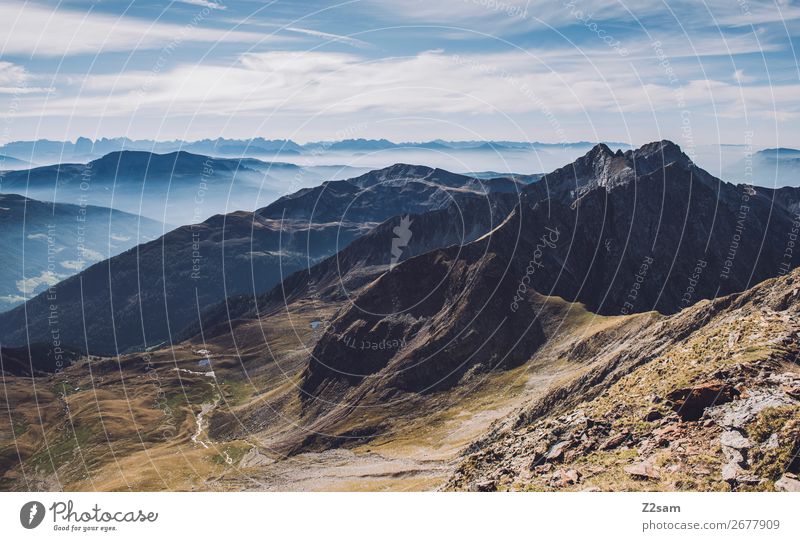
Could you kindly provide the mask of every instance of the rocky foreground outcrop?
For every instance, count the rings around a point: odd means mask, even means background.
[[[553,388],[548,395],[523,408],[511,418],[496,425],[484,439],[472,445],[445,488],[459,490],[800,490],[800,365],[800,272],[796,272],[764,283],[744,293],[701,304],[658,322],[649,336],[632,337],[613,355],[601,357],[583,373]],[[669,334],[675,337],[674,341],[663,340]]]

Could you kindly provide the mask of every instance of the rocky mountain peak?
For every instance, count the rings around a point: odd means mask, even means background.
[[[595,158],[609,156],[613,156],[614,152],[604,143],[599,143],[592,148],[587,154],[587,156],[591,156]]]
[[[609,190],[628,183],[674,164],[686,171],[698,172],[702,178],[711,176],[697,168],[689,157],[674,142],[663,140],[646,144],[636,150],[620,151],[613,152],[606,144],[601,143],[596,145],[587,153],[570,164],[542,177],[547,190],[547,197],[555,196],[564,199],[575,199],[595,188],[602,187]],[[536,187],[531,190],[541,189]]]
[[[678,145],[668,140],[656,141],[644,145],[638,149],[629,151],[625,153],[626,157],[637,170],[637,175],[647,174],[655,170],[672,164],[676,164],[684,170],[689,170],[694,167],[692,160],[686,155]]]

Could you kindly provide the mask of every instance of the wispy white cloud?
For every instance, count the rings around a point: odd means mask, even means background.
[[[452,26],[462,26],[491,34],[498,34],[512,30],[525,31],[546,25],[561,27],[578,23],[577,14],[582,18],[588,17],[596,21],[605,19],[631,20],[636,16],[645,16],[659,9],[660,3],[649,0],[627,0],[623,2],[600,0],[441,0],[435,2],[424,0],[366,0],[376,11],[401,21],[411,21]]]
[[[77,271],[83,270],[86,264],[85,261],[79,260],[64,260],[60,262],[61,266],[66,269]]]
[[[170,23],[58,8],[13,0],[0,3],[0,16],[8,23],[0,28],[0,41],[8,44],[3,54],[51,56],[161,48],[180,38],[194,54],[221,39],[233,45],[214,50],[200,62],[177,53],[158,71],[136,62],[136,68],[109,73],[110,62],[98,62],[102,73],[81,73],[77,60],[69,63],[70,73],[44,74],[35,57],[26,68],[0,60],[0,100],[8,102],[10,92],[22,95],[17,116],[68,119],[71,136],[111,123],[118,132],[132,125],[146,132],[161,123],[206,130],[202,136],[215,136],[214,127],[240,126],[271,118],[270,129],[278,125],[300,127],[310,118],[352,116],[355,122],[380,116],[449,115],[477,125],[489,118],[529,118],[545,110],[574,125],[586,126],[586,117],[614,112],[673,115],[678,100],[699,117],[738,118],[744,116],[782,121],[798,118],[800,88],[785,69],[774,79],[786,84],[768,86],[772,59],[785,55],[775,65],[792,66],[794,62],[782,22],[790,20],[789,33],[800,29],[800,7],[796,1],[776,0],[672,0],[663,3],[650,0],[441,0],[368,0],[343,4],[310,18],[300,3],[281,3],[284,9],[259,11],[250,4],[235,5],[234,0],[177,0],[199,8],[170,11]],[[187,32],[176,16],[214,10],[213,5],[228,11],[214,11]],[[320,40],[354,46],[347,54],[319,51]],[[657,39],[677,80],[671,81],[651,45]],[[265,36],[277,33],[283,51],[253,46]],[[367,34],[346,35],[355,28],[372,30]],[[240,26],[228,35],[219,25]],[[616,40],[628,55],[607,43]],[[257,15],[244,17],[244,6]],[[767,63],[756,53],[769,53]]]
[[[32,86],[30,83],[31,77],[25,68],[6,61],[0,61],[0,94],[11,94],[18,95],[33,94],[52,91],[53,89],[49,87]]]
[[[785,22],[800,19],[800,5],[790,0],[751,0],[739,2],[722,2],[718,0],[712,3],[712,9],[716,16],[717,22],[722,25],[741,26]]]
[[[64,277],[50,271],[42,271],[38,276],[17,280],[16,285],[18,291],[24,295],[30,295],[36,291],[40,287],[53,285],[59,282]]]
[[[25,69],[21,66],[16,65],[10,62],[0,61],[0,85],[7,86],[11,85],[14,86],[22,86],[28,77]]]
[[[188,19],[185,25],[147,21],[130,17],[119,17],[93,12],[81,12],[68,9],[45,6],[28,2],[4,1],[0,5],[0,19],[5,22],[0,27],[0,43],[4,44],[3,55],[18,54],[48,56],[57,56],[157,48],[164,47],[180,36],[183,42],[257,42],[266,39],[262,34],[236,31],[228,32],[203,26],[202,20]]]
[[[769,86],[751,83],[743,87],[726,72],[722,81],[710,78],[697,69],[682,73],[677,83],[665,76],[663,67],[651,57],[642,57],[634,71],[626,64],[632,60],[599,48],[595,55],[575,61],[560,60],[555,51],[454,55],[437,50],[406,57],[367,60],[355,54],[315,52],[304,53],[278,52],[245,54],[233,65],[183,65],[160,75],[144,94],[139,91],[147,72],[91,76],[84,86],[87,95],[51,100],[43,106],[48,114],[64,115],[78,109],[85,115],[122,115],[160,111],[167,115],[316,114],[351,114],[377,111],[387,114],[443,114],[528,113],[546,110],[559,114],[582,114],[594,111],[644,112],[675,108],[677,87],[686,106],[706,108],[713,103],[721,113],[741,114],[742,110],[780,110],[788,113],[800,109],[795,97],[800,94],[800,85]]]
[[[84,247],[80,252],[83,258],[90,261],[97,262],[101,261],[105,258],[102,253],[98,252],[98,251],[87,248]]]
[[[216,2],[205,0],[175,0],[180,3],[199,6],[217,10],[223,10],[227,7],[221,2]]]
[[[751,83],[757,80],[752,76],[746,74],[744,69],[735,69],[733,74],[733,78],[736,82],[740,84]]]
[[[286,30],[292,32],[320,38],[330,41],[344,43],[359,48],[368,48],[372,47],[370,44],[362,40],[350,37],[309,29],[294,27],[287,27]]]
[[[440,0],[434,3],[427,0],[365,0],[378,12],[397,20],[466,27],[477,31],[500,35],[510,32],[524,32],[549,26],[560,28],[590,21],[599,24],[604,21],[614,23],[617,29],[620,22],[628,24],[631,29],[647,31],[666,23],[680,33],[690,29],[693,33],[700,29],[716,33],[719,28],[787,22],[800,19],[800,7],[795,0],[749,0],[741,2],[733,0],[674,0],[667,2],[648,0],[495,0]]]

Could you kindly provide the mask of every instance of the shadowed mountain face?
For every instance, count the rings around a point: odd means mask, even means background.
[[[70,366],[81,356],[77,353],[60,347],[53,348],[50,344],[41,343],[18,348],[0,348],[0,373],[9,375],[26,377],[35,376],[43,376],[60,372]]]
[[[0,280],[0,311],[8,310],[41,292],[60,281],[106,258],[116,255],[133,246],[156,238],[164,233],[164,225],[156,221],[115,210],[93,206],[42,202],[11,194],[0,194],[0,248],[4,256],[3,270]]]
[[[304,189],[284,197],[256,213],[260,216],[273,219],[282,219],[326,221],[362,221],[381,222],[402,213],[420,213],[474,200],[490,204],[494,201],[494,194],[519,194],[525,185],[511,179],[502,178],[482,181],[474,178],[422,166],[397,164],[390,167],[368,173],[352,179],[327,182],[318,187]]]
[[[798,265],[798,257],[790,249],[797,226],[790,211],[792,195],[725,183],[694,166],[675,144],[661,141],[624,154],[600,145],[573,164],[544,177],[540,182],[525,188],[525,198],[497,229],[467,245],[438,249],[404,261],[383,274],[354,295],[326,325],[328,329],[316,345],[302,385],[308,403],[356,402],[369,393],[435,389],[450,386],[466,373],[511,365],[530,357],[541,344],[534,293],[557,296],[583,304],[593,312],[612,316],[651,311],[672,314],[699,301],[742,291],[770,277],[782,275]]]
[[[675,144],[667,142],[649,144],[636,151],[615,155],[600,146],[595,149],[598,175],[588,180],[576,166],[574,176],[562,169],[560,175],[546,176],[542,184],[528,188],[529,201],[537,201],[545,185],[551,192],[572,195],[562,198],[570,207],[539,202],[539,210],[521,208],[520,216],[524,223],[557,226],[571,237],[569,241],[552,252],[559,256],[561,275],[557,280],[545,273],[538,274],[536,289],[583,302],[596,313],[611,314],[654,310],[664,313],[673,313],[699,300],[744,290],[761,281],[786,272],[797,265],[798,260],[791,248],[795,221],[792,211],[799,189],[775,191],[725,183],[694,166]]]
[[[572,163],[543,176],[541,181],[527,188],[527,192],[535,199],[553,198],[563,201],[571,201],[596,188],[604,188],[608,190],[627,185],[639,178],[661,172],[665,182],[669,179],[665,168],[670,165],[679,170],[691,172],[698,182],[715,187],[720,181],[705,171],[693,164],[677,145],[668,141],[648,143],[634,150],[612,152],[605,144],[596,145],[589,152]],[[665,185],[665,189],[672,188]]]
[[[224,302],[210,308],[202,314],[202,321],[207,330],[216,327],[219,332],[227,332],[229,320],[244,318],[256,318],[260,314],[282,310],[292,302],[309,298],[319,299],[325,302],[345,302],[360,288],[404,260],[441,247],[465,245],[490,231],[504,220],[519,201],[518,193],[490,193],[488,198],[457,195],[455,203],[440,209],[415,214],[411,213],[392,217],[373,228],[340,251],[315,265],[298,270],[268,292],[255,296],[251,294],[228,298]],[[184,330],[180,338],[191,338],[200,332],[200,328],[195,326]],[[408,206],[419,208],[412,195]]]
[[[440,250],[435,250],[409,260],[384,274],[352,300],[353,305],[333,320],[315,349],[305,376],[302,390],[307,396],[322,397],[329,403],[348,402],[348,389],[364,385],[418,392],[428,392],[452,386],[471,368],[478,367],[483,370],[512,367],[526,361],[545,340],[533,304],[525,303],[509,318],[508,303],[516,291],[516,276],[509,271],[508,260],[490,249],[488,240]]]
[[[255,213],[239,212],[213,217],[200,224],[181,227],[155,240],[98,264],[55,286],[62,342],[84,351],[103,355],[166,343],[186,326],[196,326],[198,314],[231,295],[263,293],[299,269],[310,266],[340,250],[379,223],[399,213],[422,212],[463,205],[489,216],[499,208],[510,209],[518,197],[505,181],[497,185],[501,193],[492,192],[494,184],[426,168],[396,166],[381,172],[383,180],[376,182],[373,177],[359,177],[349,181],[335,181],[282,198]],[[22,307],[0,316],[0,337],[9,345],[42,339],[50,332],[46,320],[51,304],[43,294]],[[374,249],[391,254],[392,241]],[[488,231],[492,218],[482,218]],[[508,202],[496,207],[495,197]],[[441,242],[448,242],[452,238],[444,235]],[[467,216],[465,224],[476,220]]]

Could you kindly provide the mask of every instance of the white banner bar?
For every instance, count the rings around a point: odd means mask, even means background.
[[[173,540],[238,539],[245,535],[257,535],[263,539],[373,540],[378,539],[545,539],[549,538],[588,539],[742,539],[765,540],[800,539],[800,493],[750,493],[728,494],[682,493],[328,493],[5,493],[0,494],[3,539],[110,539],[116,540],[169,539]]]

